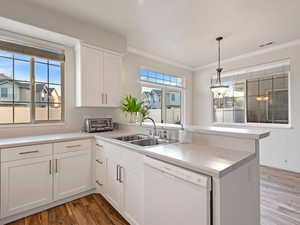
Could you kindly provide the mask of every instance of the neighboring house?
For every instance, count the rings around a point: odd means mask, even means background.
[[[55,88],[48,88],[48,84],[44,83],[37,83],[35,87],[36,88],[35,101],[38,102],[47,102],[48,100],[48,94],[49,96],[49,102],[53,102],[56,103],[60,102],[60,98],[59,94]],[[30,83],[24,82],[15,81],[14,92],[15,92],[14,99],[15,102],[26,102],[31,101]],[[13,81],[7,76],[3,74],[0,74],[0,101],[12,101],[13,99]],[[49,95],[48,93],[49,90]]]
[[[166,94],[166,107],[180,107],[181,103],[181,97],[179,92],[169,92],[167,93]]]
[[[144,93],[144,97],[145,105],[150,109],[160,109],[161,107],[161,91],[159,90],[154,89],[150,91],[145,91]]]

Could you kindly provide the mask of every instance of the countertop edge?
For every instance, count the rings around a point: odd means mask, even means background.
[[[31,145],[46,144],[58,142],[68,141],[79,140],[87,139],[91,139],[95,138],[95,135],[90,135],[84,134],[80,135],[81,133],[76,134],[75,132],[73,137],[71,136],[67,137],[63,135],[72,135],[72,133],[67,133],[65,134],[58,134],[52,137],[46,135],[40,136],[33,136],[33,139],[36,138],[41,138],[36,140],[29,140],[21,141],[9,144],[1,144],[0,142],[0,150],[2,149],[18,147]],[[42,138],[44,137],[45,139]]]
[[[141,147],[132,145],[115,140],[111,138],[100,136],[95,136],[95,138],[112,144],[116,144],[141,154],[172,164],[192,171],[206,175],[213,176],[211,177],[221,178],[235,169],[240,167],[241,166],[245,163],[255,158],[256,154],[254,153],[253,153],[241,160],[228,167],[221,171],[219,171],[212,169],[196,166],[189,162],[184,161],[165,156],[164,156],[160,154],[148,151],[146,150],[152,148],[150,147]]]

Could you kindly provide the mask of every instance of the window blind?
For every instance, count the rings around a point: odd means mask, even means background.
[[[0,40],[0,49],[7,51],[33,56],[50,59],[50,60],[54,60],[61,61],[61,62],[65,61],[65,56],[63,52],[58,52],[50,51],[33,47],[4,41]]]

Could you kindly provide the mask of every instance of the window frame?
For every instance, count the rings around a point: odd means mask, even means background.
[[[181,124],[185,123],[184,122],[185,116],[185,100],[184,102],[185,90],[184,86],[185,84],[185,78],[183,77],[175,76],[181,78],[182,78],[183,86],[184,87],[175,87],[164,85],[157,84],[152,82],[142,81],[144,80],[139,79],[140,87],[140,92],[142,96],[142,89],[143,87],[152,88],[156,88],[161,90],[162,91],[161,110],[161,120],[159,123],[166,125],[176,125],[180,126],[177,124],[175,124],[163,122],[164,123],[160,122],[163,120],[164,121],[166,120],[166,116],[165,95],[166,91],[180,91],[181,95],[180,97],[181,103],[180,112],[180,116]]]
[[[31,94],[30,102],[25,101],[23,102],[30,105],[30,122],[15,123],[13,119],[13,123],[0,123],[0,127],[12,126],[16,126],[45,125],[49,125],[64,124],[65,122],[65,65],[65,61],[60,61],[60,75],[61,80],[59,85],[61,89],[61,103],[50,103],[48,98],[47,105],[48,109],[47,110],[48,116],[48,120],[36,120],[35,115],[36,104],[41,103],[35,101],[36,93],[35,82],[36,84],[35,77],[35,58],[40,58],[42,57],[32,55],[28,55],[24,53],[15,51],[10,51],[6,49],[1,49],[0,47],[0,51],[9,52],[13,54],[17,54],[26,55],[30,57],[28,61],[30,65],[30,77],[29,81],[23,81],[28,83],[29,83],[30,87],[30,96]],[[49,114],[50,104],[60,104],[61,108],[61,120],[49,120]],[[42,83],[51,84],[55,84],[49,82],[49,65],[52,65],[48,61],[59,61],[54,59],[48,58],[44,58],[48,60],[47,67],[48,68],[47,75],[48,77],[47,82],[38,82]],[[13,83],[12,92],[13,96],[14,96],[15,82],[18,81],[23,82],[17,79],[13,76],[11,80]],[[1,58],[8,58],[13,60],[13,74],[14,72],[14,68],[15,60],[24,61],[24,60],[17,59],[13,56],[14,57],[9,57],[1,56]],[[13,109],[13,117],[14,119],[14,108],[15,102],[14,97],[11,101]]]
[[[252,127],[265,128],[263,127],[270,128],[292,128],[291,107],[291,97],[292,99],[291,92],[291,71],[288,71],[287,75],[288,79],[288,90],[287,88],[288,94],[288,123],[284,124],[276,123],[261,123],[247,122],[247,106],[248,108],[247,99],[247,92],[246,87],[247,89],[246,81],[248,80],[244,79],[243,79],[238,82],[243,82],[246,92],[244,97],[245,99],[245,113],[244,111],[245,122],[243,123],[238,123],[222,122],[218,122],[214,121],[214,106],[213,99],[214,101],[213,95],[210,90],[210,95],[211,118],[212,124],[215,126],[225,126],[248,127]]]

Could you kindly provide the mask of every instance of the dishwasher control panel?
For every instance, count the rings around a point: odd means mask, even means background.
[[[186,181],[202,187],[204,187],[209,190],[211,189],[211,178],[208,176],[204,175],[176,166],[166,163],[162,161],[145,156],[144,161],[145,165],[149,166],[160,171],[178,178],[182,179]]]

